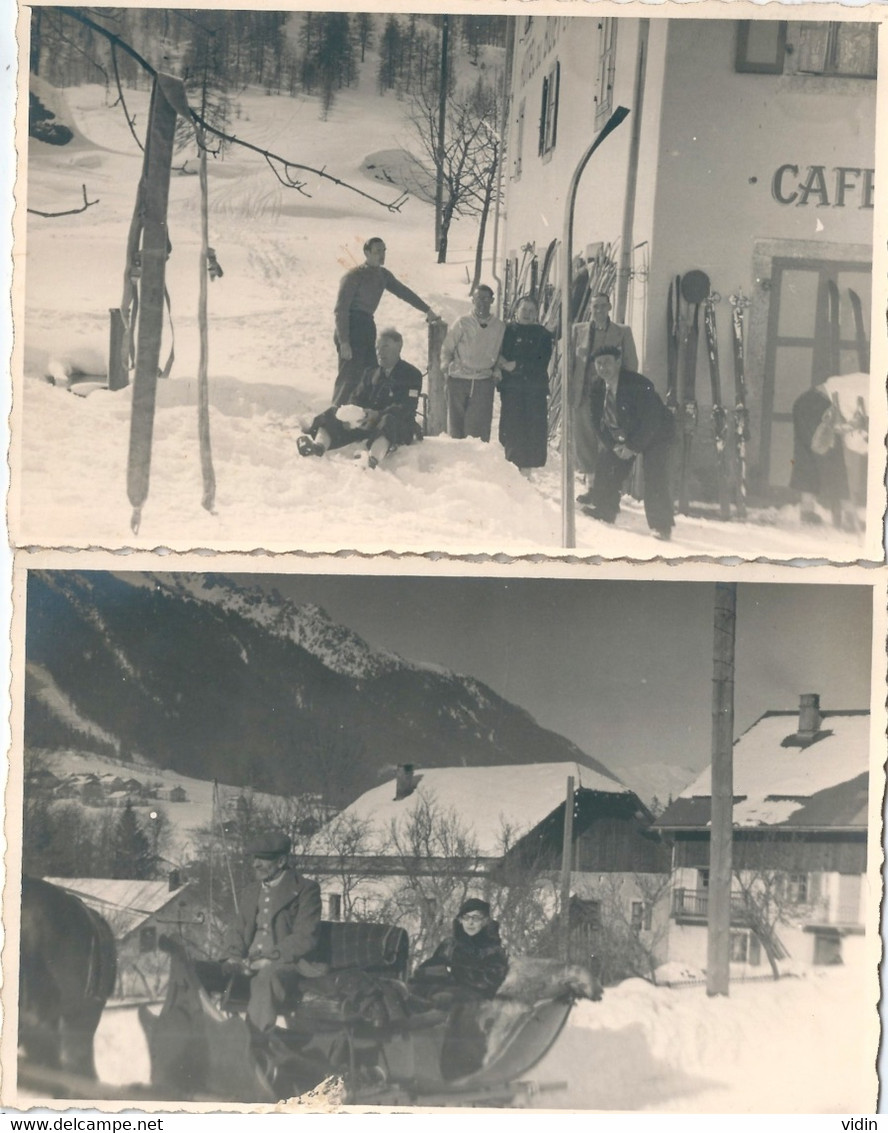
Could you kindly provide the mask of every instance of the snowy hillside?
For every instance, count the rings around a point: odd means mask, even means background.
[[[172,378],[159,384],[150,489],[137,536],[131,533],[126,481],[131,389],[110,393],[84,381],[71,387],[90,396],[72,396],[67,377],[106,372],[109,309],[120,306],[126,241],[142,159],[119,108],[102,86],[83,86],[64,92],[78,134],[66,148],[31,140],[27,168],[28,206],[48,213],[79,207],[84,186],[93,206],[70,217],[28,217],[22,380],[16,394],[14,454],[21,504],[9,514],[13,536],[27,544],[290,550],[557,551],[561,546],[560,472],[557,452],[529,482],[504,460],[500,444],[436,437],[399,451],[375,473],[355,465],[349,447],[318,461],[299,458],[294,447],[301,423],[329,404],[335,369],[332,312],[340,276],[361,259],[364,239],[380,234],[388,245],[388,266],[449,322],[468,309],[467,278],[475,257],[473,220],[459,220],[451,233],[448,264],[435,264],[431,205],[413,195],[397,213],[321,178],[309,176],[304,194],[282,187],[259,154],[233,149],[210,163],[210,239],[225,273],[209,287],[209,362],[212,442],[217,485],[215,513],[204,511],[196,429],[197,317],[199,254],[199,182],[182,154],[170,189],[168,283],[176,342]],[[327,120],[321,120],[317,99],[268,96],[252,88],[239,93],[235,133],[297,161],[323,169],[388,203],[401,189],[375,180],[371,156],[413,146],[404,102],[375,92],[376,57],[369,51],[358,86],[341,91]],[[857,559],[863,551],[860,536],[800,525],[797,507],[751,511],[747,524],[680,516],[668,554]],[[650,558],[664,553],[664,546],[651,539],[639,503],[626,499],[620,524],[612,529],[578,513],[576,543],[585,553]],[[423,315],[386,295],[377,314],[378,327],[395,324],[405,335],[404,357],[426,369],[427,335]],[[127,103],[141,128],[146,120],[147,92],[127,91]],[[167,325],[164,358],[173,340]]]
[[[265,629],[271,635],[289,640],[305,649],[332,671],[358,679],[375,677],[408,666],[408,662],[386,651],[372,648],[358,635],[346,627],[333,622],[322,608],[312,603],[298,605],[288,602],[275,592],[268,595],[259,587],[251,589],[240,586],[218,574],[139,575],[128,573],[119,577],[130,584],[165,590],[172,595],[214,605],[233,612]]]
[[[318,793],[329,803],[342,807],[390,774],[394,764],[410,762],[424,767],[580,762],[593,769],[601,766],[566,738],[540,726],[525,709],[512,704],[475,678],[428,665],[413,665],[372,647],[352,631],[331,621],[317,606],[296,606],[270,591],[266,596],[210,576],[123,575],[100,572],[40,571],[29,576],[25,744],[34,749],[74,746],[117,758],[124,751],[150,765],[202,780],[218,780],[278,794]]]

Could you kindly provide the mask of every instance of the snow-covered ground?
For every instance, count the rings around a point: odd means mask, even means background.
[[[388,266],[450,322],[468,309],[467,278],[473,261],[474,225],[468,220],[455,223],[448,265],[435,264],[431,207],[412,197],[398,214],[309,174],[305,196],[279,185],[261,156],[236,148],[210,163],[210,240],[225,274],[209,286],[211,428],[217,487],[215,514],[203,510],[196,412],[199,198],[198,177],[174,172],[170,193],[168,282],[175,328],[175,363],[171,379],[160,383],[149,494],[138,535],[131,534],[126,479],[131,390],[72,395],[63,376],[72,367],[87,373],[106,370],[109,308],[120,306],[126,241],[142,160],[121,112],[101,86],[86,86],[65,92],[81,135],[64,150],[31,140],[27,171],[28,206],[49,213],[79,206],[82,184],[95,205],[76,215],[53,219],[28,216],[22,382],[14,399],[15,502],[9,511],[13,539],[26,545],[302,550],[395,550],[466,552],[557,552],[561,545],[560,472],[557,454],[528,482],[505,460],[499,445],[437,437],[400,451],[375,473],[357,465],[349,448],[320,461],[301,459],[294,447],[301,421],[328,405],[333,383],[332,309],[342,271],[361,260],[364,239],[381,234],[388,245]],[[320,119],[316,99],[279,98],[248,90],[238,96],[234,133],[286,156],[326,170],[389,202],[399,191],[362,169],[366,156],[412,144],[402,102],[375,95],[375,64],[369,56],[358,88],[340,92],[327,122]],[[801,525],[797,508],[753,510],[746,524],[680,516],[670,546],[651,539],[640,504],[628,499],[616,529],[577,513],[576,547],[586,554],[643,558],[695,555],[852,560],[863,557],[863,536]],[[386,295],[377,314],[377,326],[395,324],[405,335],[404,357],[425,369],[427,340],[423,315]],[[129,92],[126,100],[142,129],[147,116],[147,93]]]
[[[671,990],[633,979],[606,991],[602,1002],[581,1001],[575,1008],[565,1030],[547,1056],[525,1079],[537,1088],[521,1096],[521,1104],[531,1108],[618,1111],[649,1113],[876,1113],[877,1000],[875,972],[844,968],[816,969],[804,977],[731,984],[729,997],[708,997],[702,986]],[[143,1036],[133,1009],[106,1010],[97,1035],[97,1068],[102,1081],[123,1085],[147,1080],[148,1062]]]

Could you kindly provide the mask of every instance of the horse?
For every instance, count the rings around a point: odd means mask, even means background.
[[[116,946],[109,924],[77,897],[45,881],[22,876],[19,1003],[19,1048],[25,1060],[95,1080],[94,1038],[104,1006],[115,985],[117,970]]]

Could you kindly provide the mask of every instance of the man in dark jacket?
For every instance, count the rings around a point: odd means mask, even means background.
[[[620,348],[622,366],[629,371],[637,371],[638,364],[637,353],[631,328],[614,322],[610,318],[611,303],[607,293],[601,292],[593,297],[591,306],[592,318],[588,323],[575,324],[573,330],[575,357],[575,367],[571,402],[575,409],[574,445],[578,470],[590,478],[594,474],[600,446],[590,415],[590,399],[591,389],[596,379],[595,355],[602,348],[607,346]],[[578,502],[588,504],[592,502],[591,488],[577,496]]]
[[[251,976],[248,1018],[258,1031],[271,1030],[286,999],[297,991],[300,977],[319,974],[306,958],[317,945],[321,913],[320,889],[317,883],[301,877],[289,864],[290,840],[285,835],[271,834],[256,839],[248,848],[256,881],[239,894],[237,917],[227,936],[226,945],[229,966],[236,966]]]
[[[386,329],[380,334],[378,346],[379,363],[366,370],[358,386],[350,396],[347,406],[332,405],[313,420],[307,432],[296,441],[301,456],[323,456],[325,452],[361,440],[366,441],[369,467],[374,468],[390,452],[402,445],[410,444],[417,437],[416,413],[422,382],[420,370],[399,358],[404,339],[395,329]],[[364,412],[350,413],[352,406]]]
[[[508,973],[508,959],[500,941],[498,923],[491,919],[490,905],[480,898],[469,898],[462,905],[453,924],[453,935],[441,943],[430,958],[417,967],[410,985],[412,991],[430,998],[435,1005],[451,1007],[441,1052],[441,1071],[444,1078],[450,1080],[470,1074],[482,1066],[486,1050],[486,1038],[479,1024],[478,1007],[483,1000],[493,999]]]
[[[425,301],[402,283],[385,266],[386,246],[381,237],[373,237],[364,244],[365,263],[349,270],[342,278],[334,311],[335,323],[334,341],[337,348],[339,363],[333,398],[334,406],[348,403],[365,370],[376,365],[376,330],[374,315],[384,292],[388,291],[426,315],[428,322],[436,321],[437,316]]]
[[[674,523],[669,471],[670,449],[674,432],[674,420],[650,381],[637,372],[621,368],[621,352],[619,347],[607,345],[597,350],[594,357],[597,376],[590,389],[589,406],[593,426],[602,446],[592,484],[592,505],[582,507],[584,513],[607,523],[614,523],[620,509],[620,493],[637,455],[643,454],[644,504],[647,521],[656,536],[668,541]]]

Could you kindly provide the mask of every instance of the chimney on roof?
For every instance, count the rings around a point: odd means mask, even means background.
[[[168,878],[168,890],[172,892],[176,891],[181,885],[181,875],[178,869],[174,868],[169,871]]]
[[[407,764],[398,765],[396,777],[396,790],[395,801],[401,800],[410,796],[415,788],[416,784],[414,776],[414,765],[409,763]]]
[[[820,710],[820,698],[818,693],[800,694],[798,734],[802,738],[813,738],[819,730],[822,720]]]

